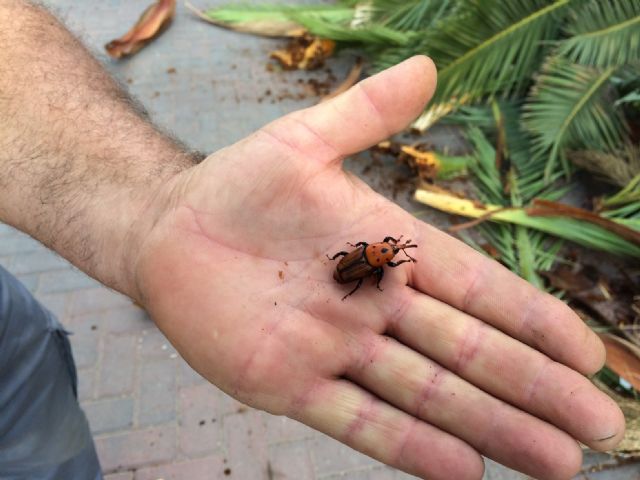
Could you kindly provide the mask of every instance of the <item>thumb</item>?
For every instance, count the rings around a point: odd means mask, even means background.
[[[426,104],[432,96],[436,85],[436,69],[432,60],[424,56],[415,56],[359,83],[335,98],[312,107],[292,113],[264,127],[264,131],[300,153],[323,162],[339,160],[346,156],[366,149],[402,130],[422,112]]]

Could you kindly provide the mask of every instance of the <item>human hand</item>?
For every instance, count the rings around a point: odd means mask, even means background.
[[[398,132],[423,110],[435,87],[436,69],[427,58],[417,57],[365,81],[333,100],[281,118],[244,140],[210,156],[206,161],[173,177],[148,210],[149,220],[139,236],[139,252],[134,267],[138,296],[164,333],[193,368],[221,389],[248,405],[301,421],[381,461],[425,479],[480,479],[484,468],[480,454],[538,478],[567,479],[581,468],[581,451],[575,439],[599,451],[612,448],[621,440],[625,426],[618,406],[583,377],[601,368],[605,352],[599,340],[568,307],[446,234],[418,220],[340,168],[342,159]],[[410,237],[419,247],[411,253],[419,260],[387,271],[381,292],[367,284],[347,300],[340,300],[354,285],[338,285],[331,277],[336,264],[324,256],[345,249],[345,242],[376,242],[389,235]]]

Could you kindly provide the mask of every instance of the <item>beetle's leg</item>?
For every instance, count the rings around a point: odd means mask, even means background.
[[[417,260],[409,255],[404,248],[403,250],[402,248],[403,253],[410,259],[410,261],[417,263]]]
[[[355,244],[355,245],[350,242],[347,242],[347,246],[348,245],[354,248],[357,248],[361,246],[365,247],[369,245],[365,242],[359,242]]]
[[[383,290],[384,289],[380,288],[380,284],[384,276],[384,270],[383,268],[379,268],[376,273],[377,277],[377,281],[376,286],[378,290],[383,291]]]
[[[342,302],[343,301],[357,291],[361,286],[363,282],[363,279],[360,279],[357,284],[355,288],[350,292],[342,298]]]
[[[412,261],[410,260],[401,260],[398,262],[388,262],[387,265],[391,267],[396,267],[404,263],[412,263]]]
[[[397,239],[393,238],[395,237],[388,236],[382,241],[385,243],[389,243],[390,241],[394,243],[392,244],[396,244],[402,239],[403,235],[402,235]]]
[[[326,255],[328,259],[333,260],[334,260],[340,256],[344,256],[348,255],[348,252],[347,252],[342,251],[337,253],[332,257],[328,257],[330,256]]]

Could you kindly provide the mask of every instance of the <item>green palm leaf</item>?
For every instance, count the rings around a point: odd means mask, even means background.
[[[636,0],[592,0],[585,8],[572,12],[571,19],[566,29],[566,33],[570,37],[560,43],[558,52],[575,63],[604,67],[615,65],[622,65],[634,62],[640,62],[640,2]]]
[[[447,18],[427,35],[423,44],[425,52],[433,58],[439,70],[438,88],[434,97],[434,104],[414,125],[420,129],[428,128],[428,124],[440,117],[433,112],[444,112],[442,104],[468,102],[483,96],[500,92],[506,96],[519,90],[530,81],[532,74],[538,66],[545,50],[545,44],[555,38],[561,23],[559,19],[565,14],[573,0],[557,0],[553,2],[546,0],[459,0],[457,13]]]
[[[549,182],[560,163],[568,171],[565,153],[565,148],[594,148],[606,151],[615,151],[622,143],[627,127],[623,117],[613,106],[614,94],[608,83],[616,68],[596,69],[571,63],[560,57],[552,57],[545,65],[524,107],[523,120],[525,126],[533,136],[532,152],[535,158],[545,158],[545,180]]]

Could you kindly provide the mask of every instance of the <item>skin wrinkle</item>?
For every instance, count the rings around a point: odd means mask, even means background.
[[[399,443],[395,453],[391,456],[393,464],[400,464],[407,446],[409,444],[414,432],[421,421],[415,417],[411,417],[411,426],[405,430],[404,437]]]
[[[540,385],[542,381],[547,370],[553,365],[553,361],[543,356],[544,362],[538,370],[535,375],[532,381],[528,383],[527,387],[523,393],[520,403],[525,408],[531,408]]]
[[[376,413],[376,398],[369,394],[367,399],[358,410],[356,414],[356,418],[348,424],[341,440],[348,445],[355,443],[354,440],[357,436],[365,427],[369,423],[376,418],[375,411]]]
[[[432,364],[433,370],[427,378],[423,386],[418,393],[416,397],[413,409],[415,413],[414,416],[418,418],[425,419],[430,416],[424,413],[429,400],[429,399],[433,397],[434,393],[438,391],[439,387],[447,374],[447,371],[442,367],[436,364]]]
[[[288,417],[297,420],[302,421],[303,413],[307,406],[311,403],[311,399],[319,398],[320,395],[316,395],[317,392],[327,385],[327,380],[321,377],[313,377],[313,379],[310,386],[302,389],[302,394],[297,396],[293,396],[289,404],[284,413]]]
[[[372,108],[376,114],[376,117],[384,133],[385,138],[393,136],[395,133],[386,122],[386,117],[375,102],[371,94],[367,89],[368,82],[364,81],[359,83],[355,86],[358,90],[358,91],[362,92],[363,96],[367,102]]]
[[[387,325],[385,331],[385,333],[391,337],[396,338],[399,333],[399,325],[402,319],[406,318],[407,313],[416,300],[417,300],[415,290],[400,289],[401,292],[397,299],[395,295],[394,296],[393,307],[391,308],[392,312],[388,316]],[[412,269],[408,269],[410,273]],[[385,308],[387,304],[385,301]]]
[[[290,119],[301,126],[310,133],[310,135],[318,140],[320,144],[328,148],[333,152],[333,157],[328,161],[324,160],[320,163],[326,163],[329,165],[344,158],[344,156],[338,151],[336,147],[331,144],[326,140],[315,130],[306,122],[300,117],[303,115],[295,115],[295,114],[289,117]]]
[[[544,334],[539,333],[534,327],[534,318],[533,314],[535,311],[541,297],[534,295],[528,298],[522,311],[520,324],[517,329],[517,337],[525,339],[526,343],[535,348],[542,351],[542,347],[544,346]]]
[[[483,260],[476,265],[471,279],[468,284],[464,289],[465,293],[460,303],[460,310],[468,313],[469,307],[475,299],[477,295],[476,288],[482,285],[480,281],[483,276],[484,272],[484,267],[486,260]]]
[[[462,377],[467,366],[473,363],[477,356],[483,343],[483,341],[487,334],[487,328],[480,325],[475,325],[471,330],[471,332],[464,335],[455,354],[455,359],[453,363],[453,371]]]

